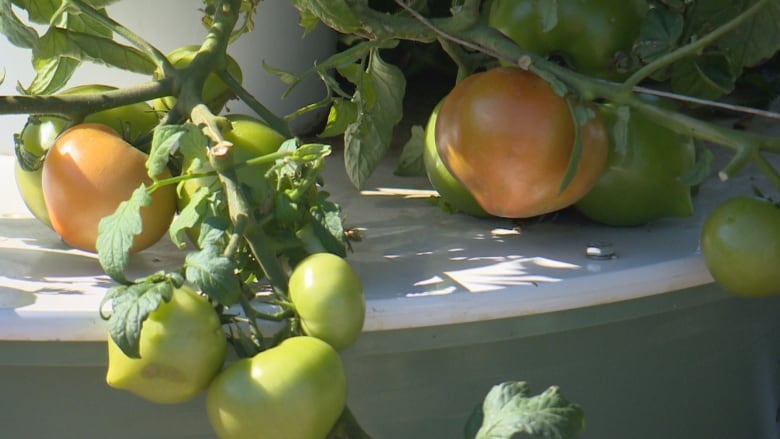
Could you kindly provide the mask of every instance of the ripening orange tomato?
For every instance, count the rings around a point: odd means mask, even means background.
[[[42,170],[42,186],[45,203],[54,229],[66,243],[78,249],[95,252],[99,221],[103,218],[115,212],[121,202],[129,199],[134,190],[144,183],[151,184],[145,165],[147,155],[123,140],[117,132],[105,125],[86,123],[69,128],[59,136],[45,158]],[[177,199],[174,185],[169,185],[152,192],[152,204],[141,209],[143,231],[135,237],[131,252],[137,252],[154,244],[166,233],[175,213]],[[170,177],[167,172],[160,177]]]

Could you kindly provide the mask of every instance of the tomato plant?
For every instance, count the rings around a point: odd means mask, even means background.
[[[666,216],[690,216],[693,212],[691,187],[682,180],[683,175],[695,164],[695,147],[691,137],[678,134],[663,126],[653,122],[640,113],[610,104],[598,106],[609,133],[609,151],[606,170],[592,189],[574,205],[577,209],[591,219],[608,225],[623,226],[640,225]],[[657,99],[645,97],[645,99],[660,105]]]
[[[213,307],[204,297],[186,285],[174,289],[169,302],[161,301],[156,309],[149,314],[141,329],[139,342],[140,359],[126,355],[112,338],[108,338],[108,366],[106,381],[112,387],[128,391],[150,401],[169,404],[183,402],[193,398],[206,388],[221,369],[226,355],[228,343],[219,318]]]
[[[237,114],[230,114],[225,117],[231,126],[222,133],[225,140],[233,144],[233,161],[238,165],[251,159],[276,152],[286,138],[255,117]],[[221,186],[216,175],[184,180],[180,186],[179,208],[183,207],[188,204],[195,192],[202,187],[207,187],[212,192],[221,190]],[[185,157],[182,163],[182,170],[188,173],[206,173],[213,170],[204,151],[199,151],[202,153],[196,155]],[[262,165],[246,166],[237,171],[239,180],[246,185],[262,179],[262,174],[270,168],[271,163]]]
[[[474,198],[465,186],[453,176],[440,157],[436,147],[435,128],[437,117],[441,104],[441,100],[432,111],[425,128],[425,143],[423,153],[423,158],[426,174],[432,186],[436,190],[443,201],[456,211],[479,217],[489,216]]]
[[[215,73],[210,73],[206,79],[203,85],[201,98],[209,107],[213,112],[218,113],[233,95],[233,93],[227,84]],[[170,52],[167,56],[169,60],[175,68],[180,69],[188,67],[194,58],[201,46],[193,45],[188,45],[177,48]],[[242,78],[242,72],[240,67],[236,60],[229,55],[225,56],[226,69],[236,81],[241,82]],[[171,96],[153,100],[154,107],[159,111],[164,112],[168,111],[174,107],[176,103],[176,98]],[[160,77],[163,73],[157,69],[155,76]]]
[[[605,166],[608,147],[607,134],[599,114],[590,110],[592,116],[589,121],[579,128],[581,143],[581,155],[574,178],[561,190],[574,149],[577,128],[565,98],[557,95],[545,80],[530,72],[514,67],[500,67],[484,72],[475,74],[459,82],[443,101],[436,124],[436,145],[441,158],[451,172],[471,193],[485,211],[495,216],[519,218],[529,217],[551,212],[573,204],[595,185]]]
[[[365,316],[365,303],[363,289],[360,279],[346,260],[336,255],[322,252],[310,255],[296,265],[289,279],[289,294],[299,318],[304,333],[324,340],[338,351],[351,345],[361,333]]]
[[[295,336],[287,339],[277,346],[233,363],[217,376],[209,387],[207,397],[207,413],[212,426],[221,439],[274,439],[278,438],[297,439],[318,439],[326,437],[344,408],[347,394],[347,385],[345,371],[341,360],[336,351],[328,344],[316,338],[307,336]]]
[[[572,68],[585,74],[607,79],[619,79],[627,76],[617,68],[621,58],[628,56],[639,33],[641,23],[648,9],[646,0],[629,0],[617,2],[606,0],[587,1],[575,0],[561,0],[554,3],[531,0],[494,0],[491,4],[488,17],[489,25],[499,30],[527,50],[544,55],[553,55],[563,58]]]
[[[780,273],[777,268],[780,263],[780,208],[767,200],[746,196],[739,196],[723,202],[710,213],[705,222],[701,231],[701,251],[707,266],[717,283],[727,290],[739,295],[753,297],[780,294]]]
[[[120,203],[128,199],[141,184],[151,185],[145,166],[147,156],[120,138],[114,130],[102,124],[78,124],[62,133],[48,152],[42,168],[42,191],[54,230],[71,246],[91,252],[95,252],[99,223],[103,218],[115,212]],[[166,232],[175,212],[176,202],[175,187],[169,185],[160,187],[151,194],[151,205],[141,208],[142,229],[134,238],[132,251],[139,251],[156,243]],[[166,170],[160,177],[170,176]]]

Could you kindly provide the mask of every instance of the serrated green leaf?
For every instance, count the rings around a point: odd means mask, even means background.
[[[347,174],[354,186],[361,189],[384,156],[390,144],[394,127],[400,121],[403,114],[403,101],[406,84],[405,77],[399,68],[382,60],[377,50],[372,50],[367,70],[357,85],[354,101],[358,106],[358,119],[345,130],[345,144],[344,157]]]
[[[348,126],[357,120],[358,108],[356,103],[345,99],[335,99],[330,109],[325,127],[318,137],[329,137],[341,135],[345,132]]]
[[[674,64],[672,68],[671,87],[677,93],[707,99],[716,99],[731,92],[734,88],[736,77],[731,73],[732,69],[726,56],[722,54],[711,53],[692,58],[688,58]]]
[[[186,245],[184,238],[186,230],[196,227],[203,219],[206,214],[208,208],[207,203],[210,192],[208,187],[202,185],[192,194],[189,201],[174,218],[169,229],[169,235],[173,243],[180,248],[184,248]]]
[[[321,201],[318,204],[311,207],[310,213],[313,220],[311,223],[313,232],[327,251],[345,258],[347,246],[341,215],[340,207],[336,204],[325,199],[328,194],[324,192],[320,192]]]
[[[395,175],[402,176],[422,176],[426,175],[425,166],[423,159],[423,153],[425,146],[425,131],[423,127],[419,125],[415,125],[411,127],[410,139],[404,145],[399,159],[399,163],[394,172]]]
[[[641,25],[637,42],[634,48],[634,52],[643,62],[648,63],[673,50],[677,47],[684,28],[684,19],[681,14],[665,8],[651,8],[647,13]]]
[[[111,278],[120,283],[128,283],[125,274],[126,268],[129,261],[129,252],[133,245],[135,235],[142,233],[143,225],[140,209],[151,205],[152,199],[145,186],[141,184],[132,194],[129,200],[122,202],[114,213],[101,219],[98,226],[98,235],[96,245],[100,264],[103,269]]]
[[[18,87],[22,93],[31,95],[52,94],[66,85],[81,62],[75,58],[57,56],[46,60],[39,60],[35,67],[35,76],[28,87]]]
[[[109,335],[113,340],[128,357],[135,358],[140,358],[140,350],[139,341],[143,323],[151,312],[157,309],[162,301],[169,302],[173,294],[173,286],[167,281],[153,283],[147,282],[112,287],[105,296],[111,300],[111,313],[108,319],[108,329]]]
[[[310,14],[316,17],[327,26],[339,32],[346,34],[351,34],[356,32],[361,29],[361,22],[359,18],[353,11],[349,4],[344,0],[292,0],[293,5],[298,9],[310,15],[302,16],[301,18],[302,24],[308,32],[314,28]]]
[[[562,396],[558,387],[554,386],[549,388],[541,394],[532,397],[528,384],[524,382],[505,382],[493,387],[486,396],[482,409],[484,414],[482,425],[476,436],[477,439],[503,439],[526,436],[549,439],[574,439],[580,435],[584,427],[583,411],[579,406],[568,401]]]
[[[219,248],[215,246],[206,246],[201,251],[189,253],[185,260],[185,276],[188,281],[197,285],[212,299],[224,305],[229,306],[237,302],[241,292],[239,280],[235,272],[236,267],[231,259],[224,256]]]
[[[193,124],[186,124],[184,125],[163,125],[155,127],[150,152],[146,164],[149,176],[154,179],[166,169],[171,154],[180,148],[180,145],[188,145],[188,148],[198,149],[203,152],[206,150],[207,141],[201,132]]]
[[[38,34],[35,29],[26,25],[17,17],[12,8],[10,2],[3,0],[0,3],[0,33],[4,34],[10,43],[18,47],[25,48],[33,48],[37,46],[38,40]]]
[[[135,48],[118,43],[112,39],[90,33],[81,32],[60,28],[52,27],[40,38],[39,43],[33,52],[33,65],[37,68],[37,64],[58,57],[66,56],[83,61],[88,61],[140,74],[151,75],[157,66],[142,52]]]
[[[62,4],[62,0],[10,0],[13,4],[26,11],[31,22],[41,24],[50,24],[58,11],[60,10]],[[86,0],[85,3],[96,9],[100,9],[118,1],[119,0]]]

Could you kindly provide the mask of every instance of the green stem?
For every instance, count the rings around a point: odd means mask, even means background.
[[[70,116],[77,116],[134,103],[141,102],[168,95],[173,89],[171,80],[162,80],[101,92],[65,95],[31,96],[0,96],[0,115],[9,114],[56,114]]]
[[[273,129],[281,134],[287,139],[293,136],[286,121],[271,111],[253,96],[231,75],[225,69],[221,69],[216,72],[222,80],[232,89],[241,100],[245,103],[262,119]]]
[[[626,87],[631,88],[637,85],[643,80],[649,77],[654,73],[679,60],[698,53],[703,49],[713,43],[719,38],[725,34],[733,30],[755,15],[765,6],[770,2],[767,0],[759,0],[755,4],[732,19],[710,32],[695,40],[690,43],[664,55],[650,63],[644,66],[630,76],[624,83]]]

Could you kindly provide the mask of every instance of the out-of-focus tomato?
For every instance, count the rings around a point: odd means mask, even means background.
[[[365,316],[365,303],[363,289],[360,279],[346,260],[332,253],[314,253],[304,259],[296,265],[289,279],[289,294],[300,320],[304,333],[322,339],[338,350],[351,346],[361,333]]]
[[[98,224],[102,218],[115,212],[120,203],[130,198],[132,192],[143,184],[151,184],[145,165],[147,156],[120,138],[114,130],[102,124],[79,124],[63,132],[49,151],[44,161],[42,173],[42,186],[45,202],[54,229],[68,245],[94,253],[98,234]],[[176,209],[176,191],[172,184],[152,192],[152,204],[141,209],[143,231],[135,237],[131,251],[136,252],[153,245],[166,233]],[[167,171],[161,177],[171,176]]]
[[[522,218],[535,216],[559,210],[576,202],[596,184],[605,166],[608,149],[608,136],[600,115],[594,110],[592,118],[579,128],[581,143],[581,154],[575,176],[562,192],[561,188],[574,150],[576,128],[566,99],[558,95],[545,80],[527,70],[511,67],[501,67],[474,74],[458,83],[444,100],[436,122],[436,144],[440,157],[450,171],[470,192],[486,212],[499,217]]]
[[[619,108],[611,103],[599,107],[610,135],[610,147],[606,169],[596,185],[575,205],[578,210],[595,221],[609,225],[622,226],[636,226],[667,216],[690,216],[693,211],[691,188],[681,180],[682,175],[693,166],[695,159],[695,148],[692,138],[678,134],[667,128],[653,122],[638,111],[631,111],[624,126],[620,123]],[[618,131],[626,133],[623,141],[619,138]],[[650,97],[645,97],[651,101],[659,101]]]
[[[143,324],[140,335],[140,358],[129,358],[109,336],[108,343],[108,368],[106,378],[107,383],[114,388],[126,390],[148,400],[159,403],[178,403],[192,399],[207,387],[223,365],[228,345],[219,317],[212,306],[203,296],[185,285],[174,290],[170,302],[161,302],[157,309],[151,312]]]
[[[728,200],[719,205],[707,218],[701,232],[701,249],[705,262],[715,281],[725,289],[741,296],[759,297],[780,294],[780,215],[780,208],[767,200],[746,196],[740,196]]]
[[[209,387],[207,397],[207,413],[210,422],[220,439],[324,439],[334,425],[345,406],[347,393],[347,380],[342,362],[337,352],[329,345],[318,338],[306,336],[297,336],[286,339],[278,345],[249,358],[242,359],[233,363],[217,376]]]
[[[441,103],[440,101],[432,112],[425,129],[425,145],[423,153],[423,160],[428,178],[432,186],[439,194],[442,200],[456,211],[479,217],[489,216],[474,198],[465,186],[454,177],[441,159],[436,148],[435,133],[435,126]]]
[[[630,52],[633,44],[638,36],[641,23],[648,10],[647,0],[623,0],[619,1],[605,0],[559,0],[554,3],[534,0],[493,0],[489,12],[488,24],[509,37],[526,50],[543,55],[553,55],[561,57],[579,72],[606,79],[619,80],[627,75],[616,68],[620,57]]]

